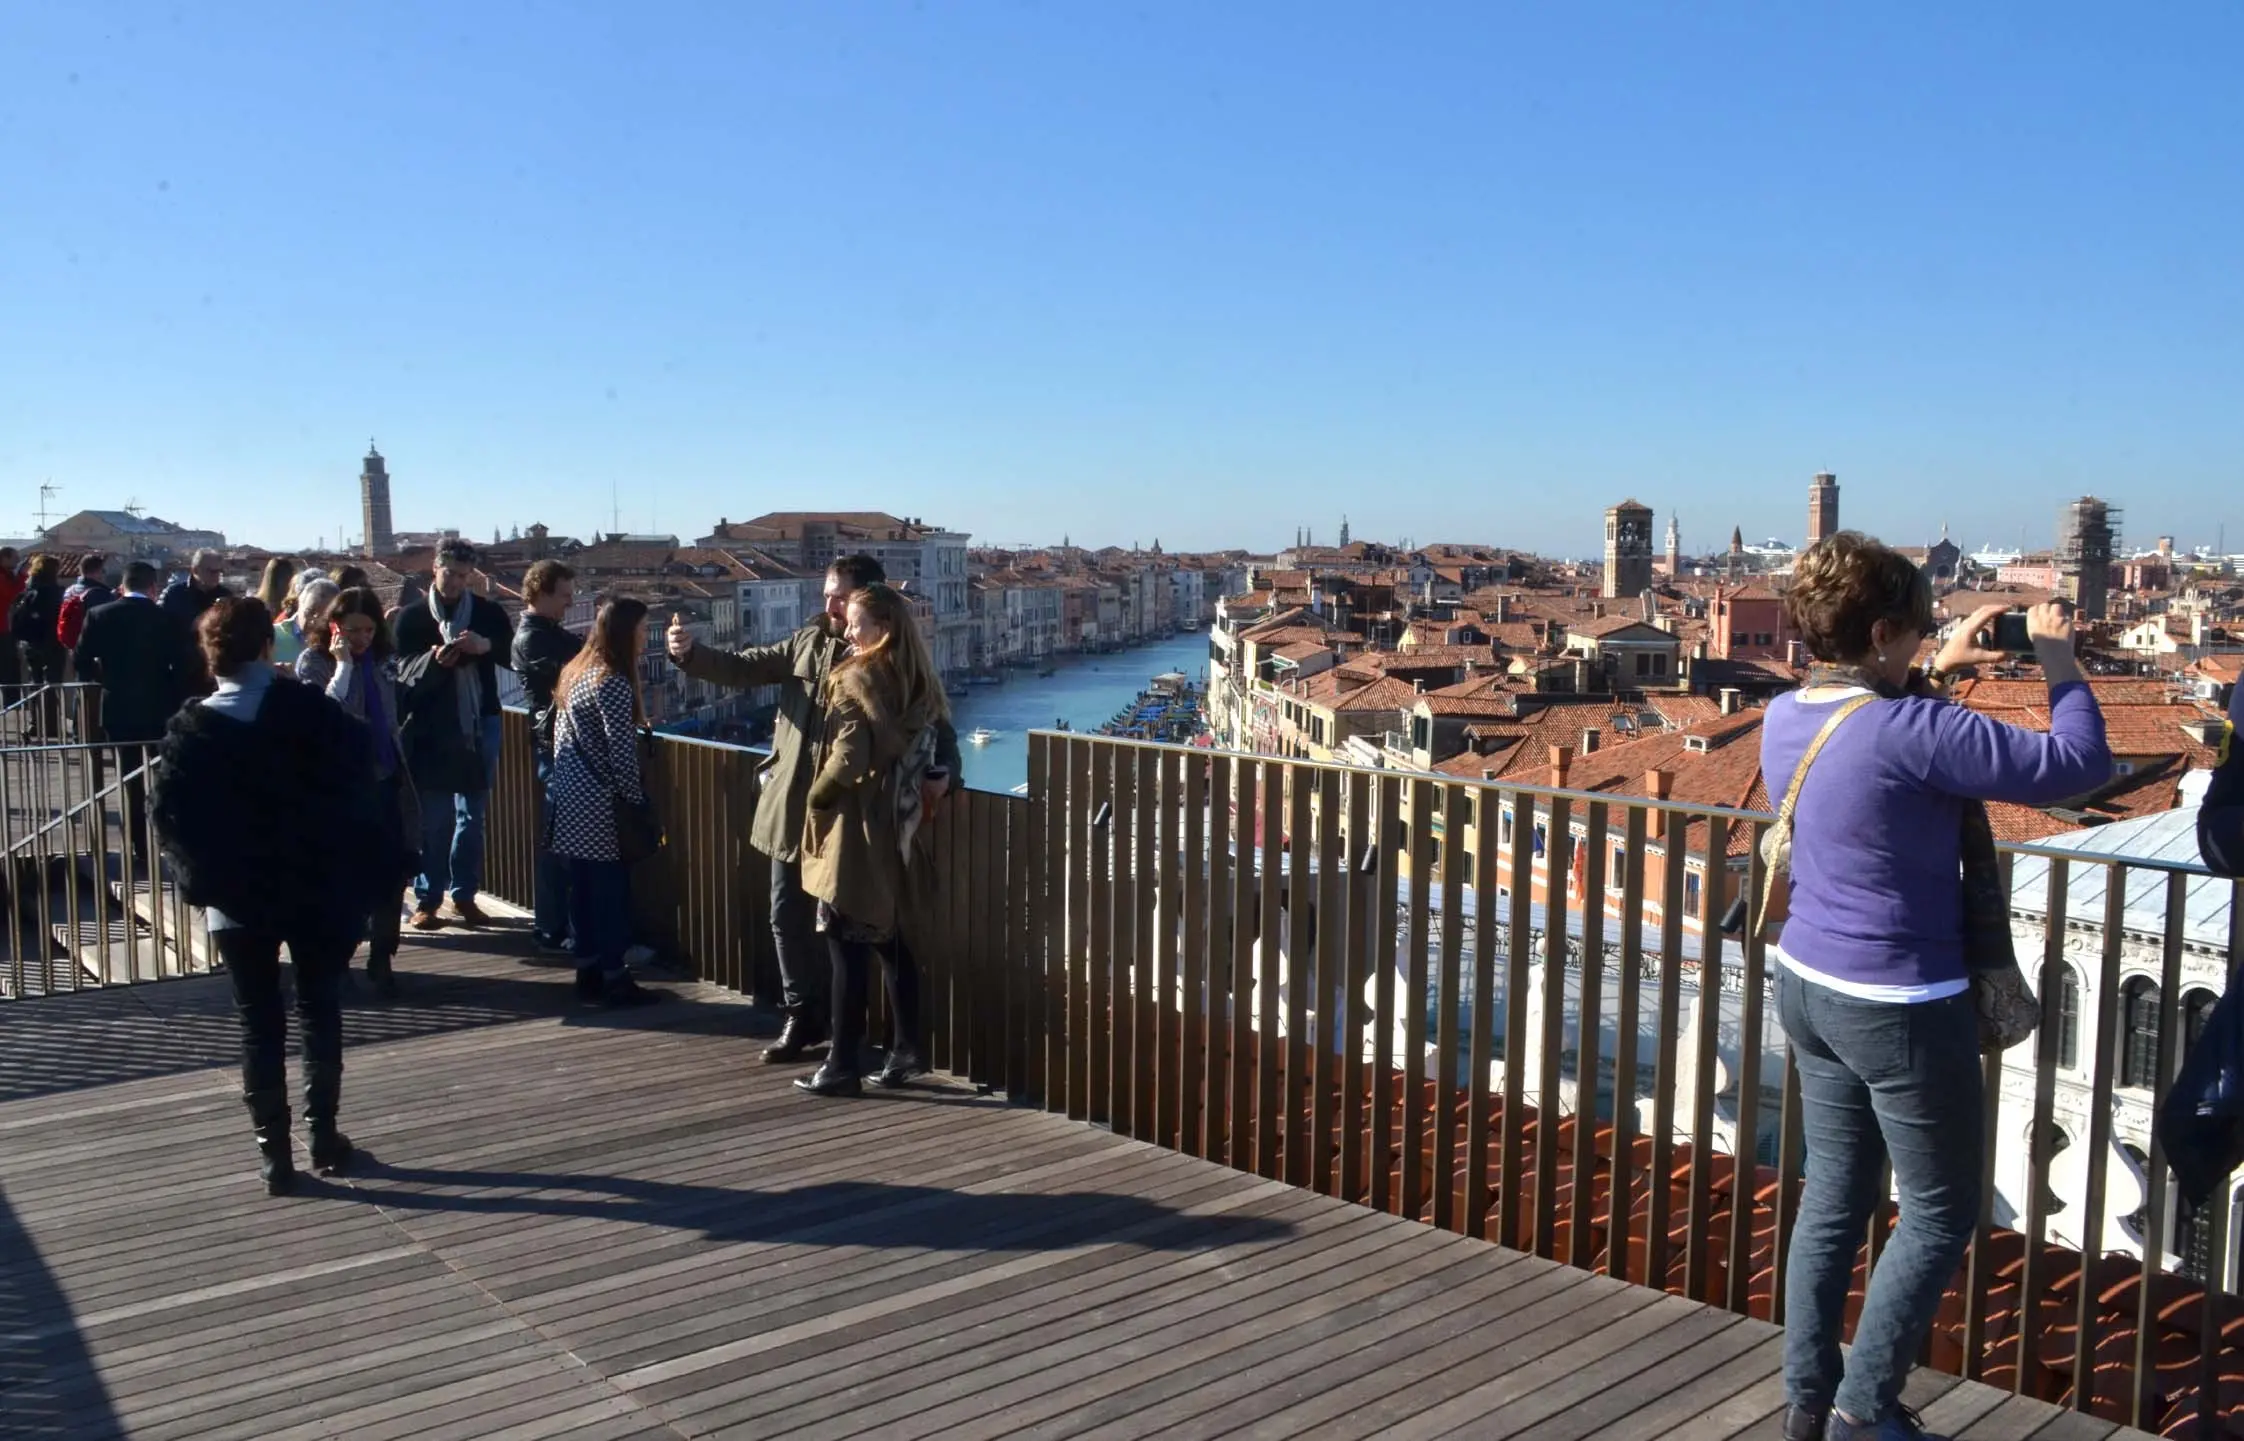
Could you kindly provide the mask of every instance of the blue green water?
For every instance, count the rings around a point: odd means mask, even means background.
[[[1094,731],[1132,701],[1156,674],[1182,672],[1197,685],[1205,681],[1209,643],[1205,633],[1187,633],[1116,654],[1057,658],[1055,675],[1045,678],[1023,669],[1001,686],[957,686],[952,695],[954,720],[962,740],[979,726],[998,733],[986,746],[962,745],[965,783],[978,789],[1006,792],[1027,780],[1027,734],[1034,729],[1051,729],[1062,717],[1076,730]]]

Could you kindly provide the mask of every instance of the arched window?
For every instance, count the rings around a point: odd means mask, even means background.
[[[2218,999],[2214,992],[2201,988],[2185,991],[2182,1004],[2186,1043],[2193,1046],[2201,1036]]]
[[[2123,984],[2120,997],[2120,1050],[2118,1059],[2119,1085],[2148,1088],[2155,1084],[2158,1049],[2158,1016],[2161,1000],[2160,988],[2148,978],[2136,977]]]
[[[2058,1065],[2070,1069],[2078,1066],[2081,1001],[2081,987],[2078,973],[2069,965],[2058,964],[2054,982],[2045,995],[2045,1012],[2043,1023],[2055,1043]]]

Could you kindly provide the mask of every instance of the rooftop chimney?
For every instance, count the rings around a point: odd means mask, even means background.
[[[1673,777],[1671,773],[1660,769],[1652,769],[1645,774],[1647,796],[1654,801],[1666,801],[1671,797]],[[1664,833],[1665,812],[1654,810],[1648,814],[1647,834],[1653,838],[1661,838]]]
[[[1426,689],[1426,681],[1422,678],[1418,678],[1413,681],[1413,692],[1416,694],[1423,694]]]
[[[1562,789],[1567,785],[1573,753],[1569,747],[1553,745],[1549,747],[1551,764],[1551,784],[1553,788]]]
[[[1789,665],[1795,668],[1804,667],[1808,663],[1809,655],[1803,642],[1793,639],[1786,644],[1786,658]]]
[[[1494,616],[1494,622],[1499,625],[1508,623],[1509,613],[1509,597],[1505,593],[1499,592],[1496,597]]]
[[[1741,696],[1737,688],[1722,688],[1718,693],[1719,713],[1724,716],[1731,716],[1737,714],[1740,708]]]
[[[1598,749],[1602,731],[1596,727],[1583,727],[1580,737],[1580,753],[1585,756],[1595,753]]]

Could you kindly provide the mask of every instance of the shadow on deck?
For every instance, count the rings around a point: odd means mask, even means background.
[[[1586,1437],[1624,1420],[1631,1431],[1701,1438],[1775,1434],[1779,1359],[1774,1328],[934,1083],[854,1102],[813,1102],[754,1056],[769,1019],[722,990],[683,986],[681,1002],[618,1018],[574,1008],[563,971],[533,969],[511,932],[408,951],[415,992],[392,1007],[354,1006],[345,1098],[346,1125],[372,1158],[359,1173],[283,1202],[262,1197],[231,1070],[233,1035],[222,979],[44,1000],[0,1015],[0,1436],[292,1441],[315,1437],[608,1441],[683,1437]],[[2096,1441],[2112,1426],[1927,1372],[1912,1395],[1934,1424],[1966,1437]]]

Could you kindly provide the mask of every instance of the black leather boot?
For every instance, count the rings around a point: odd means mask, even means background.
[[[930,1070],[915,1048],[891,1048],[882,1070],[872,1078],[874,1084],[886,1088],[897,1088],[906,1085],[915,1077],[926,1074]]]
[[[781,1033],[772,1045],[762,1052],[762,1061],[775,1064],[796,1062],[825,1040],[822,1027],[818,1026],[803,1006],[788,1009]]]
[[[356,1154],[354,1145],[336,1126],[333,1120],[311,1122],[310,1130],[310,1156],[313,1172],[322,1176],[346,1174]]]
[[[286,1196],[294,1190],[297,1176],[293,1160],[291,1133],[291,1113],[284,1093],[263,1092],[246,1097],[252,1113],[253,1132],[261,1157],[260,1174],[269,1196]]]
[[[395,974],[393,958],[388,954],[370,953],[367,961],[366,972],[368,983],[375,996],[383,1000],[394,1000],[399,992],[399,984]]]
[[[833,1060],[829,1060],[810,1076],[797,1078],[793,1083],[796,1088],[810,1094],[823,1097],[852,1096],[862,1094],[862,1078],[854,1071],[839,1069]]]

